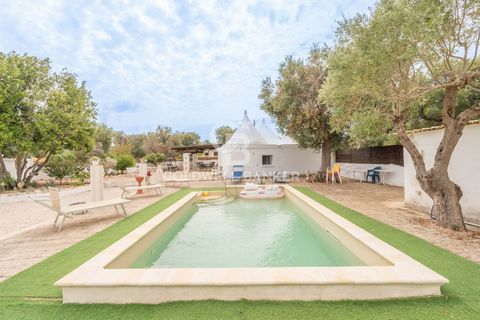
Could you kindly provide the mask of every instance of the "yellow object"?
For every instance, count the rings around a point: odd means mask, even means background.
[[[340,175],[340,164],[336,163],[333,166],[333,171],[329,166],[327,169],[327,173],[326,180],[327,184],[330,177],[332,184],[334,183],[335,179],[335,174],[338,178],[340,183],[343,183],[341,178]]]
[[[202,196],[206,197],[210,194],[208,192],[204,191],[202,194]]]
[[[340,171],[340,164],[336,163],[335,163],[333,167],[333,172],[335,173],[339,173]]]

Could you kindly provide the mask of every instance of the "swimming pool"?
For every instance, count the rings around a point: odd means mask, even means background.
[[[445,278],[343,218],[292,187],[284,185],[285,198],[276,200],[236,200],[206,204],[201,192],[192,192],[79,267],[55,284],[63,290],[63,303],[159,303],[169,301],[212,299],[227,300],[249,299],[254,300],[357,300],[428,296],[440,295],[440,286],[449,281]],[[230,197],[238,193],[237,187],[230,187],[226,192]]]
[[[247,267],[296,267],[319,266],[362,266],[366,264],[341,244],[333,235],[316,223],[288,198],[276,199],[246,200],[238,198],[228,203],[195,205],[165,233],[159,236],[129,267],[134,268],[224,268]]]

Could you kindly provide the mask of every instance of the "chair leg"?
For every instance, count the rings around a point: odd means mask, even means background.
[[[120,205],[124,215],[124,217],[127,217],[127,213],[123,204]]]
[[[53,227],[55,227],[57,223],[60,216],[60,213],[57,213],[57,215],[53,223]]]
[[[117,214],[120,214],[118,209],[117,205],[114,205],[115,210]]]
[[[62,215],[62,219],[59,226],[58,227],[57,231],[59,232],[63,229],[65,218],[66,217]]]

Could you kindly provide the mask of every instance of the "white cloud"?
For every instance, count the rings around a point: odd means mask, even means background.
[[[268,75],[274,75],[279,64],[286,55],[305,55],[312,43],[329,41],[335,28],[335,20],[340,19],[343,12],[349,15],[366,11],[372,0],[353,1],[298,1],[276,0],[265,1],[243,0],[228,2],[211,0],[207,1],[113,1],[109,4],[101,1],[80,4],[72,2],[57,1],[39,2],[34,0],[18,2],[0,0],[0,50],[21,52],[50,57],[58,68],[66,67],[87,82],[98,105],[102,120],[116,129],[129,132],[150,130],[159,124],[172,126],[183,130],[201,128],[204,132],[209,125],[234,122],[241,117],[243,109],[248,109],[253,119],[263,117],[257,97],[262,79]],[[118,104],[136,106],[130,110],[118,112]]]

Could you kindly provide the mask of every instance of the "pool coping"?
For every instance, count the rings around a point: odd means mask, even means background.
[[[381,299],[401,297],[431,296],[440,294],[440,286],[448,282],[448,280],[410,257],[347,220],[289,185],[283,185],[285,192],[297,198],[366,246],[388,261],[392,265],[376,266],[320,267],[242,268],[172,268],[138,269],[112,269],[106,267],[174,213],[196,201],[202,192],[192,192],[187,195],[116,242],[55,283],[55,286],[62,288],[64,303],[158,303],[168,301],[210,299],[233,300],[243,299],[306,300]]]

